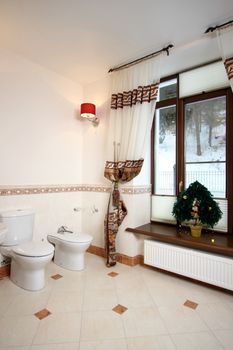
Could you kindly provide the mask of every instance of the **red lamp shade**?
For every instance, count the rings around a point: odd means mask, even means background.
[[[94,119],[96,115],[96,106],[94,104],[90,103],[83,103],[82,105],[81,103],[80,115],[85,118],[92,119]]]

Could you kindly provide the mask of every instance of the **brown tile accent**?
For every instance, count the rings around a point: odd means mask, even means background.
[[[37,318],[41,320],[46,317],[50,315],[51,313],[50,311],[46,309],[43,309],[34,314]]]
[[[186,301],[183,305],[193,309],[195,310],[197,308],[198,304],[192,301],[188,300],[186,300]]]
[[[87,252],[88,252],[95,255],[103,257],[106,257],[105,249],[101,247],[97,247],[97,246],[92,245],[88,248]]]
[[[141,261],[142,263],[144,259],[142,255],[138,255],[134,257],[130,257],[123,254],[118,254],[117,257],[117,261],[123,264],[125,264],[129,266],[134,266],[140,264],[141,264]]]
[[[112,310],[117,313],[120,314],[122,314],[127,310],[129,309],[127,308],[126,307],[119,304],[112,309]]]
[[[119,274],[117,273],[113,271],[107,274],[111,277],[115,277]]]
[[[144,261],[144,259],[143,255],[138,255],[134,257],[130,257],[119,253],[117,255],[117,262],[128,265],[128,266],[132,266],[139,265],[137,264],[143,265]],[[105,249],[101,247],[97,247],[97,246],[92,245],[88,248],[87,252],[89,252],[89,253],[103,257],[106,257]]]
[[[10,265],[11,264],[0,267],[0,278],[2,278],[10,275]]]
[[[56,274],[50,277],[53,278],[55,280],[57,280],[63,277],[63,276],[59,274]]]

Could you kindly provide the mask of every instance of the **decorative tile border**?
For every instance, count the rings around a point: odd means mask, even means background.
[[[0,186],[0,196],[22,195],[43,194],[55,193],[78,192],[88,192],[111,193],[111,187],[102,185],[87,185],[47,185],[43,186],[41,185],[17,186]],[[139,194],[151,193],[151,186],[133,186],[129,187],[121,187],[120,190],[121,193],[130,195]]]
[[[151,194],[151,185],[147,186],[139,186],[123,187],[121,189],[121,193],[124,194],[130,194],[128,195],[137,194],[144,194],[148,193]]]
[[[50,185],[42,186],[37,186],[0,186],[0,196],[19,195],[43,194],[54,193],[75,192],[91,192],[110,193],[111,189],[112,188],[107,186],[91,185]]]

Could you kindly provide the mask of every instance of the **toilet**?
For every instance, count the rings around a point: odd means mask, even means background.
[[[11,258],[11,265],[10,278],[15,284],[24,289],[32,291],[37,291],[43,289],[45,285],[45,266],[52,260],[54,253],[54,246],[47,242],[36,242],[32,241],[33,235],[34,218],[35,214],[32,210],[19,209],[17,210],[13,210],[0,212],[0,221],[7,229],[4,240],[0,244],[0,253],[6,257]]]
[[[6,224],[5,226],[4,224],[0,222],[0,245],[4,240],[6,236],[7,230]]]
[[[66,269],[79,271],[85,269],[85,253],[88,248],[93,240],[92,236],[88,234],[74,233],[70,231],[62,231],[55,234],[48,234],[47,238],[49,242],[55,245],[54,263]]]

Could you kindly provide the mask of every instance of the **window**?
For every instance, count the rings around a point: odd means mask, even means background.
[[[233,223],[232,214],[233,198],[232,169],[233,150],[232,113],[232,91],[227,87],[219,90],[196,93],[199,84],[195,84],[195,95],[179,98],[179,90],[185,91],[185,86],[179,87],[179,75],[164,80],[160,85],[159,94],[152,131],[152,221],[175,222],[171,213],[174,201],[181,190],[188,187],[190,183],[197,180],[208,188],[218,202],[223,212],[223,217],[216,228],[216,230],[233,233]],[[208,66],[208,70],[214,69]],[[192,71],[192,77],[196,73]],[[220,83],[223,84],[223,78]]]

